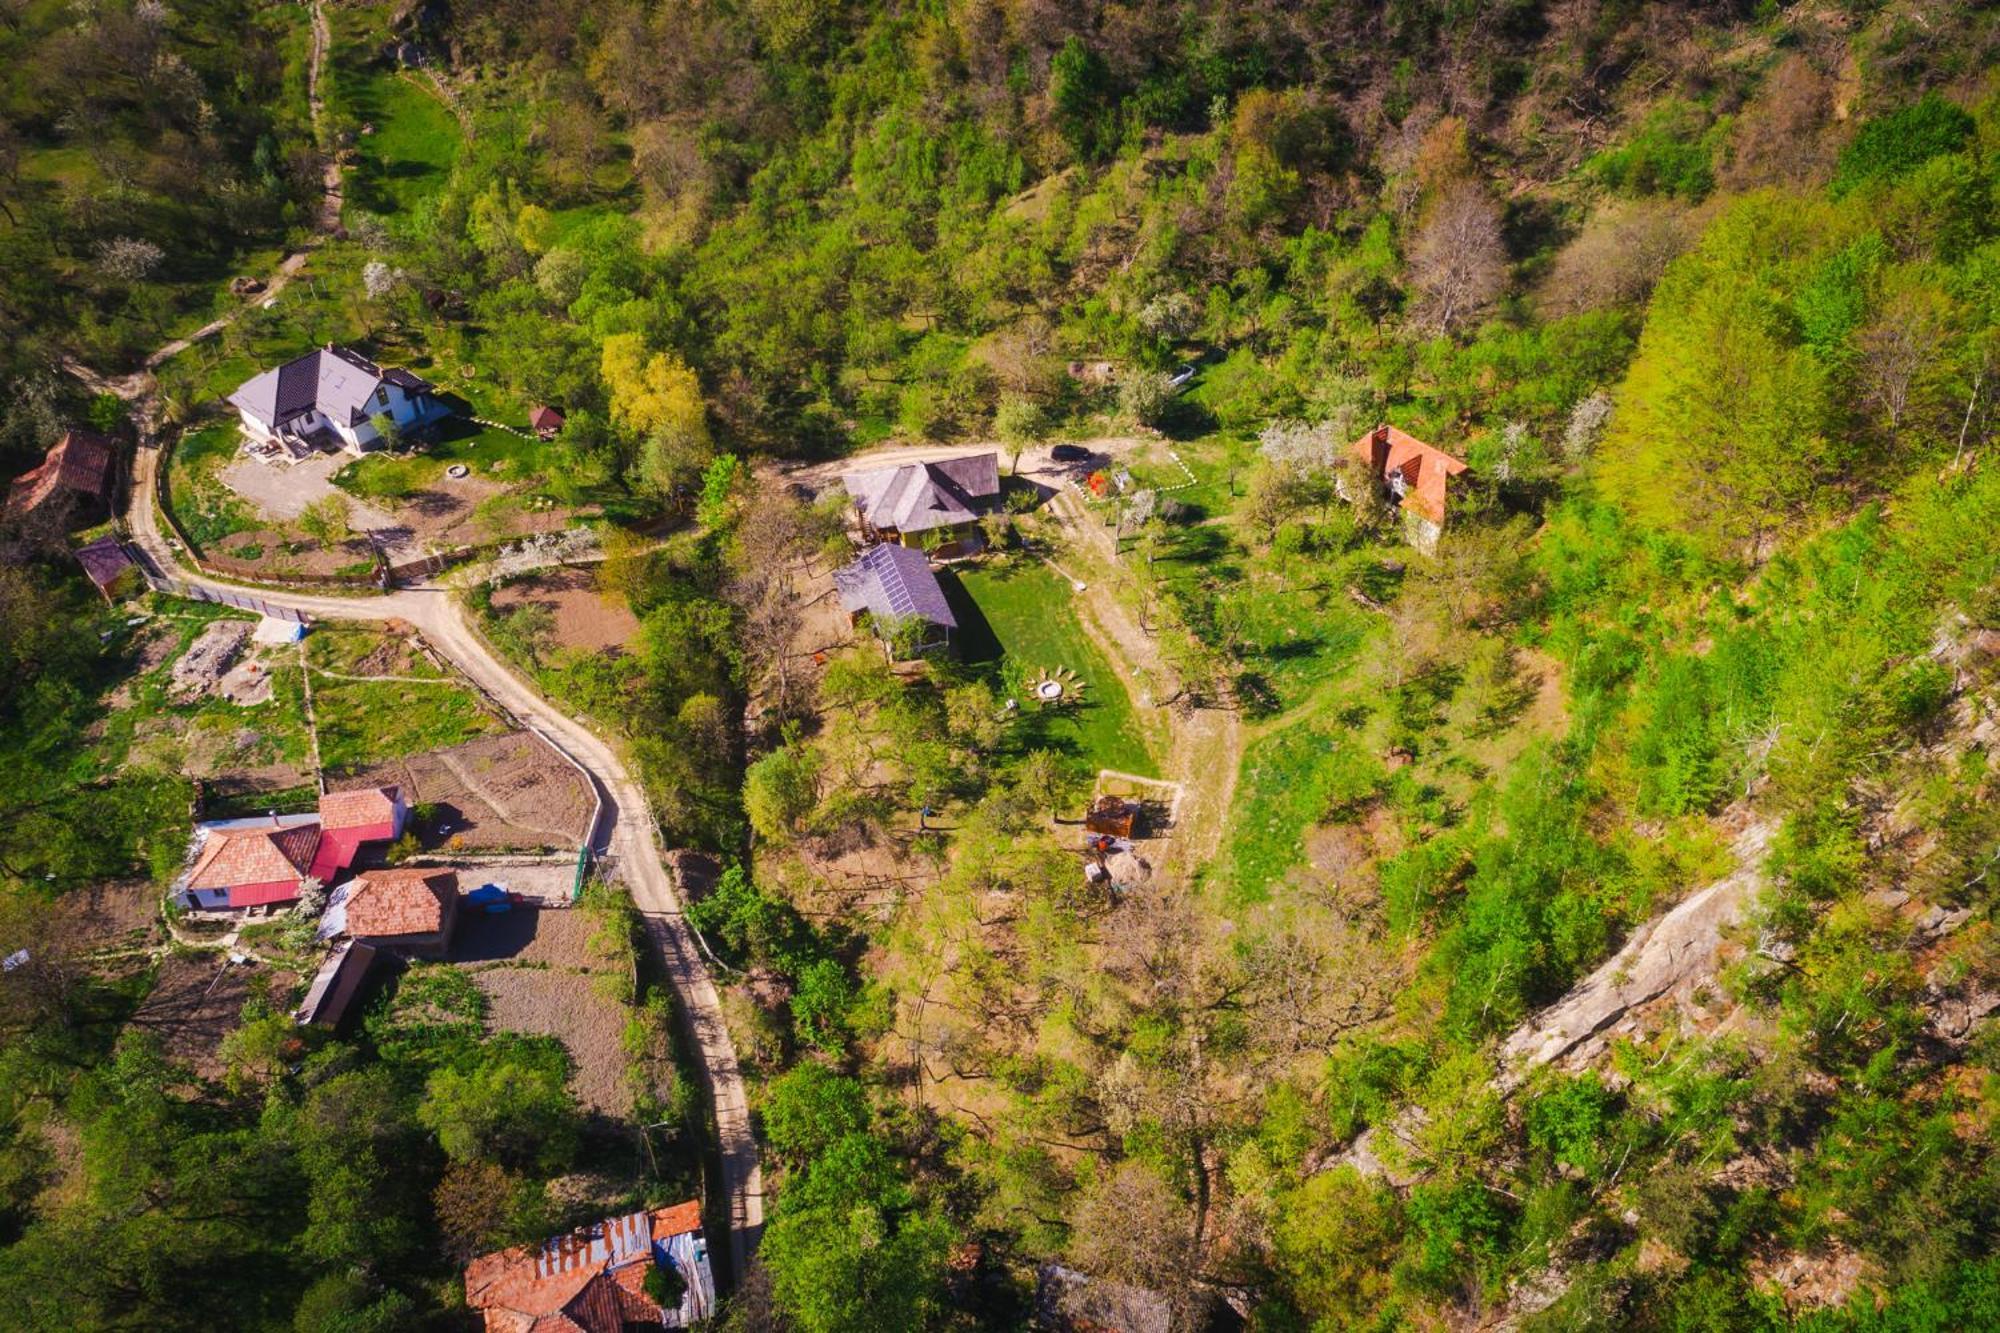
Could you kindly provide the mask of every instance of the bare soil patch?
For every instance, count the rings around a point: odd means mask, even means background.
[[[159,923],[159,892],[150,881],[139,879],[113,882],[74,892],[63,899],[68,914],[72,936],[78,946],[92,951],[143,948],[158,941],[162,934]]]
[[[622,648],[638,632],[639,621],[621,601],[603,596],[597,589],[593,572],[572,567],[530,577],[508,585],[494,593],[494,606],[507,611],[522,605],[537,605],[549,610],[554,622],[555,638],[558,646],[595,652]]]
[[[189,1066],[200,1077],[214,1079],[224,1072],[219,1050],[227,1034],[239,1025],[244,1004],[257,984],[268,988],[267,994],[282,997],[289,994],[299,980],[294,974],[229,963],[222,952],[171,953],[161,961],[153,990],[132,1017],[132,1024],[155,1033],[170,1057]]]
[[[205,627],[171,670],[170,698],[179,703],[192,703],[213,692],[240,654],[252,631],[250,622],[235,620],[218,620]]]
[[[586,913],[564,909],[544,910],[516,907],[503,914],[474,913],[462,919],[453,950],[454,961],[471,969],[488,1000],[489,1029],[554,1036],[563,1043],[574,1064],[571,1087],[584,1108],[614,1117],[628,1116],[632,1108],[632,1091],[625,1078],[626,1058],[621,1043],[626,1011],[613,995],[624,966],[593,943],[596,922]]]
[[[576,768],[532,733],[516,731],[477,739],[458,746],[368,766],[339,778],[333,786],[346,789],[393,784],[401,787],[407,804],[436,806],[435,816],[416,831],[426,848],[499,851],[574,849],[583,839],[595,807],[594,793]]]

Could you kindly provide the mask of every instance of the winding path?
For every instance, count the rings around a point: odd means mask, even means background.
[[[520,721],[540,730],[584,769],[605,803],[590,837],[594,853],[612,858],[635,901],[662,959],[699,1060],[711,1108],[721,1168],[721,1190],[727,1198],[731,1276],[739,1282],[764,1225],[761,1167],[742,1076],[714,984],[702,960],[674,881],[662,862],[655,823],[641,787],[618,752],[588,727],[550,705],[532,685],[501,660],[468,622],[455,598],[441,587],[419,586],[376,597],[331,597],[258,589],[265,601],[318,619],[369,622],[398,618],[416,627],[435,649]],[[225,327],[250,306],[245,304],[185,338],[174,339],[145,358],[141,371],[113,379],[69,359],[65,369],[93,390],[115,394],[131,403],[141,436],[130,479],[127,521],[130,546],[152,573],[206,589],[231,588],[185,566],[161,530],[155,499],[161,456],[154,437],[157,384],[152,372],[171,357]],[[322,198],[314,240],[282,260],[260,299],[280,291],[303,267],[315,246],[338,226],[342,202],[340,166],[330,157],[324,169]],[[314,124],[321,120],[320,77],[331,41],[322,4],[315,0],[308,88]]]
[[[375,597],[314,596],[277,590],[258,590],[264,600],[324,620],[374,622],[396,617],[416,627],[433,648],[517,718],[552,739],[584,768],[605,800],[605,811],[592,835],[593,850],[613,859],[640,910],[662,958],[699,1057],[712,1110],[729,1212],[729,1249],[733,1274],[739,1278],[764,1224],[761,1168],[744,1085],[717,991],[699,953],[674,881],[664,867],[648,802],[620,755],[591,729],[550,705],[528,682],[497,657],[468,622],[455,597],[442,587],[418,586]],[[142,446],[133,464],[127,519],[130,543],[153,572],[197,587],[232,588],[183,566],[161,530],[154,498],[160,450]]]

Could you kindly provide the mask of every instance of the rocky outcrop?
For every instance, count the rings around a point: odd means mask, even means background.
[[[1728,928],[1736,924],[1765,881],[1763,866],[1774,823],[1762,819],[1748,825],[1731,844],[1737,867],[1732,873],[1692,894],[1665,915],[1635,930],[1620,950],[1559,1001],[1512,1033],[1501,1049],[1501,1086],[1510,1088],[1535,1067],[1560,1061],[1577,1064],[1588,1062],[1608,1046],[1612,1038],[1637,1030],[1637,1013],[1671,997],[1689,1000],[1696,989],[1714,981]]]

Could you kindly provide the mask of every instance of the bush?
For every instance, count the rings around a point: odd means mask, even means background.
[[[1898,177],[1936,156],[1957,150],[1972,136],[1976,125],[1970,114],[1931,91],[1912,105],[1866,122],[1839,157],[1831,188],[1838,197],[1871,180]]]

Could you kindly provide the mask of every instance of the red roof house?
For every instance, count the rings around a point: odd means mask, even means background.
[[[714,1287],[701,1228],[700,1203],[691,1201],[675,1206],[623,1215],[536,1245],[515,1247],[476,1258],[465,1270],[466,1304],[483,1313],[487,1333],[622,1333],[632,1327],[686,1328],[714,1313]],[[644,1278],[654,1266],[671,1267],[680,1275],[684,1294],[677,1308],[664,1308],[645,1295]]]
[[[111,439],[86,430],[69,430],[49,449],[40,465],[15,479],[10,489],[7,507],[9,514],[17,518],[36,514],[55,504],[81,500],[103,505],[109,496],[115,445]]]
[[[271,816],[197,826],[198,851],[183,886],[189,905],[202,908],[240,908],[292,901],[298,898],[301,880],[310,870],[320,842],[320,829],[316,815]]]
[[[323,883],[329,883],[334,873],[353,864],[363,843],[394,840],[401,835],[406,812],[397,786],[323,793],[318,811],[323,834],[311,873]]]
[[[296,901],[303,880],[309,876],[324,885],[353,864],[363,843],[392,840],[401,834],[405,812],[398,789],[391,787],[324,794],[319,812],[219,821],[196,826],[189,869],[177,886],[183,904],[205,910],[233,909]]]
[[[1466,463],[1390,425],[1380,425],[1353,443],[1350,450],[1370,467],[1402,509],[1412,528],[1412,538],[1419,546],[1433,546],[1446,521],[1450,479],[1467,471]]]
[[[529,425],[541,439],[547,440],[555,437],[564,425],[565,419],[561,413],[546,405],[538,405],[529,414]]]
[[[318,932],[325,939],[342,933],[404,955],[442,957],[447,952],[458,906],[458,881],[453,870],[434,868],[393,868],[363,871],[333,892]]]

